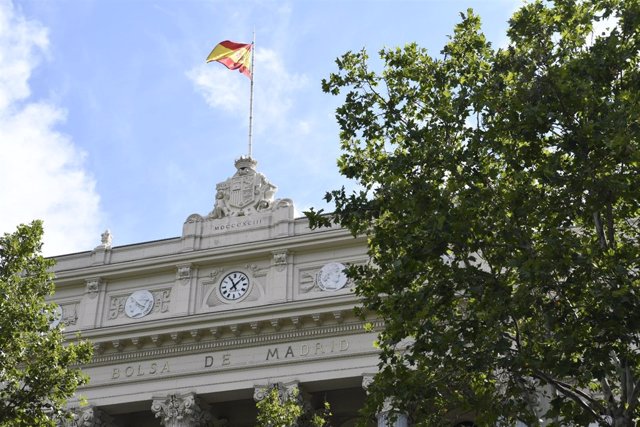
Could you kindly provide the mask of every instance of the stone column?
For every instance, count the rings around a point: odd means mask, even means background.
[[[151,408],[156,418],[160,418],[161,425],[167,427],[198,427],[205,426],[212,422],[213,418],[205,405],[202,405],[194,392],[182,394],[171,394],[161,397],[154,397]]]
[[[406,414],[402,413],[395,413],[395,418],[392,424],[390,420],[391,408],[391,398],[386,398],[381,411],[376,415],[378,427],[408,427],[408,418]],[[374,376],[373,374],[364,374],[363,376],[362,387],[366,392],[369,386],[373,382]]]

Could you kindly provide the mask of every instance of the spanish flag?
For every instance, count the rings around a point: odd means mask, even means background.
[[[231,70],[238,70],[252,80],[252,75],[251,52],[253,45],[251,44],[246,44],[238,43],[226,40],[216,45],[207,58],[206,63],[216,61],[221,63]]]

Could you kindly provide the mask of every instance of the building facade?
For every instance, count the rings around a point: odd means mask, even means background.
[[[262,399],[267,388],[277,384],[284,392],[298,386],[305,404],[318,408],[328,401],[333,414],[331,426],[353,426],[366,396],[363,386],[375,371],[379,359],[373,343],[381,325],[374,319],[361,319],[352,312],[357,303],[352,284],[343,271],[345,266],[367,262],[366,241],[338,227],[310,230],[306,219],[295,218],[292,200],[275,198],[276,187],[256,170],[256,161],[245,157],[236,160],[234,175],[217,185],[214,209],[207,215],[193,214],[186,219],[181,237],[112,248],[110,232],[103,234],[102,243],[92,251],[57,257],[55,301],[61,306],[60,319],[71,338],[79,331],[95,345],[94,360],[82,369],[90,376],[90,383],[77,391],[89,404],[72,401],[78,415],[74,425],[131,427],[224,425],[234,427],[255,426],[255,401]],[[364,329],[368,322],[374,329]]]

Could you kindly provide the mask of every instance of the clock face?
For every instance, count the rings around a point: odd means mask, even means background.
[[[249,279],[247,275],[241,272],[236,271],[228,274],[221,280],[219,289],[222,296],[224,298],[231,301],[238,300],[246,294],[249,288]]]

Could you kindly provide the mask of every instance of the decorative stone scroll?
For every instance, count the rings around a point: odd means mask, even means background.
[[[197,427],[209,425],[213,421],[213,417],[209,412],[207,407],[200,402],[195,393],[188,393],[184,394],[171,394],[165,397],[154,397],[152,402],[151,409],[157,419],[158,417],[162,426],[169,427]]]
[[[153,313],[164,313],[169,311],[171,299],[171,288],[149,291],[153,298],[153,304],[145,315]],[[125,316],[125,309],[127,301],[132,294],[127,294],[125,295],[111,296],[109,303],[109,310],[107,314],[108,320],[114,320]]]

